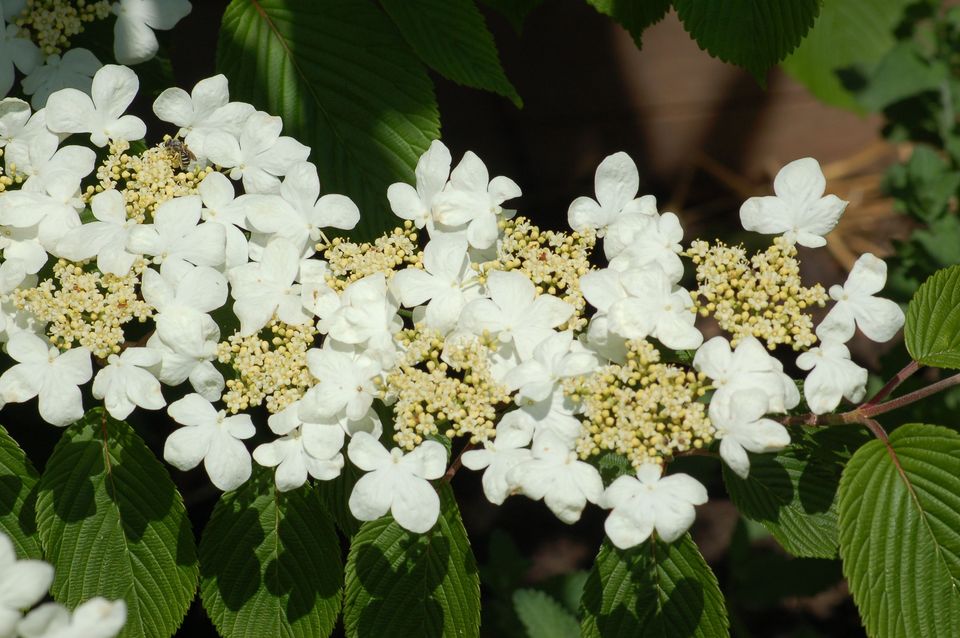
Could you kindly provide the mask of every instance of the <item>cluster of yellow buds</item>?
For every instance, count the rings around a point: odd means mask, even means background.
[[[70,47],[70,39],[84,31],[84,25],[99,20],[107,18],[111,12],[111,2],[107,0],[27,0],[26,6],[19,16],[13,21],[20,30],[18,34],[29,38],[47,55],[58,54]],[[14,16],[7,16],[9,21]]]
[[[337,237],[327,244],[317,246],[317,250],[322,250],[329,269],[327,283],[334,290],[341,291],[351,283],[372,274],[385,273],[389,278],[395,270],[401,269],[409,265],[416,266],[421,263],[422,255],[418,248],[418,233],[409,220],[404,225],[380,236],[373,242],[356,243]]]

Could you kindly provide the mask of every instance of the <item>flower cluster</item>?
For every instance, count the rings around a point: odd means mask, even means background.
[[[431,481],[447,480],[460,465],[483,473],[484,494],[496,504],[517,493],[542,501],[564,522],[577,521],[588,502],[610,509],[607,534],[621,548],[640,543],[653,532],[670,541],[686,531],[707,492],[691,476],[664,473],[673,457],[712,446],[741,477],[749,474],[749,452],[774,452],[791,441],[786,429],[770,417],[798,406],[801,394],[768,348],[784,343],[802,352],[796,363],[811,371],[803,387],[808,404],[819,413],[863,396],[866,373],[850,360],[845,344],[858,326],[870,339],[890,339],[904,321],[898,306],[874,296],[884,286],[884,262],[865,254],[844,285],[829,289],[834,304],[814,336],[810,308],[826,302],[823,288],[800,283],[794,244],[818,245],[842,212],[844,203],[827,196],[818,163],[809,159],[792,162],[777,176],[775,197],[750,199],[741,210],[745,226],[783,235],[751,261],[739,249],[696,242],[685,251],[679,218],[639,193],[638,168],[624,152],[607,157],[596,170],[595,197],[579,197],[567,211],[572,232],[544,231],[505,207],[522,192],[468,151],[455,166],[449,150],[437,140],[419,160],[415,184],[393,183],[386,196],[401,225],[369,244],[327,238],[327,231],[353,229],[362,214],[349,197],[323,192],[308,148],[282,133],[282,120],[230,99],[225,77],[203,79],[190,93],[170,88],[153,103],[156,115],[180,130],[137,153],[131,143],[147,134],[143,121],[124,113],[139,87],[133,71],[108,64],[94,75],[90,96],[72,88],[55,92],[41,112],[11,98],[0,103],[0,139],[11,178],[0,198],[0,340],[15,363],[0,375],[0,403],[38,399],[41,418],[64,426],[83,415],[81,386],[93,379],[92,393],[116,419],[136,409],[163,409],[181,426],[167,438],[163,457],[180,470],[203,465],[215,486],[230,491],[250,478],[252,461],[274,469],[280,491],[339,476],[347,460],[364,472],[348,500],[355,517],[370,521],[388,513],[409,531],[427,532],[437,520],[440,502]],[[622,458],[634,471],[605,486],[598,468],[608,454]],[[247,442],[260,430],[249,410],[264,405],[274,440],[250,450]],[[713,315],[731,336],[705,340],[696,323],[699,309]],[[698,290],[683,289],[684,256],[697,265]],[[186,383],[193,391],[167,406],[162,387]],[[86,146],[64,144],[74,134],[107,149],[100,162]],[[602,248],[607,266],[598,267],[594,248]],[[448,468],[448,448],[461,454]]]
[[[35,608],[24,616],[21,610],[31,607],[43,599],[53,582],[54,570],[52,566],[40,560],[17,560],[13,542],[5,535],[0,532],[0,638],[111,638],[119,633],[126,621],[126,605],[123,600],[111,601],[97,597],[84,602],[71,611],[57,603],[45,603]]]

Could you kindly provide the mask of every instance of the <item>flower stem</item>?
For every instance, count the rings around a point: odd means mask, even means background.
[[[914,374],[921,367],[917,361],[911,360],[911,362],[886,383],[874,396],[861,406],[861,408],[874,405],[879,403],[888,396],[901,384],[908,378]]]
[[[960,385],[960,374],[955,374],[923,388],[886,402],[873,405],[866,404],[853,412],[858,412],[864,417],[870,417],[888,412],[913,403],[924,398],[953,386]]]
[[[477,444],[473,443],[469,443],[463,447],[458,455],[451,464],[441,479],[442,482],[450,482],[462,465],[462,457],[464,453],[477,447]]]

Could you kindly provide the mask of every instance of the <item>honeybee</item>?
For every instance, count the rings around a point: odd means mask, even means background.
[[[176,169],[186,171],[192,162],[196,161],[196,157],[182,140],[177,138],[171,138],[163,144],[170,154],[171,162]]]

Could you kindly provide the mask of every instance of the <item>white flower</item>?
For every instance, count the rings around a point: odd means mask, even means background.
[[[388,451],[375,437],[360,431],[353,436],[348,447],[348,456],[356,466],[367,473],[357,481],[349,498],[348,504],[351,511],[358,520],[365,521],[375,520],[385,515],[389,511],[400,526],[414,533],[424,533],[430,530],[436,522],[440,511],[439,497],[429,481],[440,478],[445,472],[447,456],[444,446],[434,441],[428,440],[406,455],[398,447]]]
[[[515,271],[494,271],[489,274],[486,285],[490,299],[483,298],[470,301],[461,312],[460,325],[475,334],[481,334],[486,330],[498,337],[501,343],[513,343],[522,361],[532,357],[534,347],[551,334],[555,328],[567,321],[574,313],[573,306],[549,294],[537,295],[536,288],[527,276]]]
[[[11,540],[4,534],[0,532],[0,638],[9,638],[15,635],[14,631],[21,618],[21,609],[27,608],[39,602],[47,593],[54,577],[54,571],[51,565],[39,560],[18,560]]]
[[[119,63],[129,65],[142,63],[154,57],[158,51],[159,45],[153,30],[170,30],[184,17],[189,14],[192,8],[189,0],[120,0],[112,5],[112,12],[118,16],[114,28],[114,56]]]
[[[14,24],[5,24],[3,17],[3,10],[0,6],[0,96],[6,96],[14,85],[15,67],[25,74],[29,74],[41,62],[42,56],[38,47],[28,38],[19,36],[19,27]]]
[[[842,396],[856,404],[865,396],[868,372],[850,360],[850,351],[842,343],[828,339],[822,341],[821,345],[799,355],[796,362],[799,368],[810,371],[803,385],[804,395],[811,410],[816,414],[823,414],[833,411],[839,404]]]
[[[499,234],[498,219],[504,212],[501,205],[506,200],[518,197],[522,194],[518,185],[507,177],[499,176],[490,181],[488,170],[480,159],[469,150],[451,173],[449,185],[433,198],[435,219],[449,231],[465,229],[468,242],[473,248],[488,249],[496,240]]]
[[[92,78],[102,65],[93,53],[83,47],[66,51],[62,57],[57,54],[47,55],[43,65],[36,68],[22,82],[24,93],[32,96],[31,104],[35,109],[44,108],[51,93],[64,88],[73,88],[88,94],[91,90]]]
[[[636,478],[626,475],[618,477],[605,491],[600,506],[612,510],[605,522],[605,531],[615,546],[621,549],[628,549],[646,541],[655,529],[659,538],[668,543],[675,541],[690,527],[695,517],[694,505],[700,505],[708,501],[707,491],[701,483],[686,474],[675,474],[663,477],[660,465],[646,462],[637,469]]]
[[[226,233],[222,224],[200,223],[202,200],[197,194],[173,198],[163,202],[155,210],[153,224],[139,225],[131,229],[127,245],[127,251],[153,256],[155,263],[162,264],[161,272],[177,262],[185,261],[198,266],[220,267],[224,264],[226,252]]]
[[[534,349],[532,358],[521,363],[506,374],[503,381],[509,390],[518,390],[517,397],[533,402],[543,401],[554,393],[562,379],[587,374],[598,367],[598,360],[573,339],[572,330],[552,334],[539,343]]]
[[[244,207],[239,198],[235,198],[235,189],[228,177],[218,172],[211,172],[203,180],[197,188],[204,206],[201,211],[201,218],[206,222],[215,223],[223,226],[225,234],[225,266],[227,270],[248,263],[248,240],[240,228],[246,228],[246,216]]]
[[[532,451],[526,447],[530,444],[533,434],[533,425],[526,420],[514,419],[508,421],[505,416],[497,426],[497,433],[494,441],[485,441],[482,449],[468,450],[462,454],[461,459],[464,466],[474,471],[485,470],[481,481],[485,495],[492,504],[501,505],[511,493],[511,486],[507,480],[507,473],[521,463],[532,458]]]
[[[382,371],[379,362],[360,352],[338,350],[329,338],[324,344],[323,349],[310,349],[307,353],[307,364],[312,376],[319,382],[308,390],[301,402],[299,416],[308,421],[317,421],[334,417],[343,410],[349,420],[359,420],[368,412],[377,393],[375,380]]]
[[[17,627],[21,638],[113,638],[120,632],[126,622],[127,614],[126,604],[124,600],[109,601],[101,597],[96,597],[84,602],[71,612],[65,607],[57,603],[47,603],[31,611]]]
[[[595,175],[595,186],[596,200],[583,196],[579,197],[572,202],[568,210],[568,224],[574,230],[595,229],[599,238],[617,234],[611,227],[624,217],[633,215],[656,216],[656,199],[650,195],[636,198],[639,187],[639,177],[636,165],[629,155],[621,151],[605,158],[598,166]]]
[[[557,437],[550,433],[543,433],[533,441],[533,458],[517,465],[507,473],[507,482],[518,489],[525,495],[534,500],[542,499],[552,512],[563,522],[570,524],[579,520],[587,501],[597,504],[603,493],[603,484],[599,473],[595,467],[579,460],[577,453],[571,450]]]
[[[144,270],[141,289],[145,301],[157,311],[154,320],[157,327],[157,334],[169,343],[176,343],[184,336],[179,332],[185,324],[198,327],[202,333],[211,339],[219,339],[219,327],[207,314],[224,305],[228,293],[227,281],[221,273],[209,267],[192,266],[183,261],[161,273],[151,269]]]
[[[282,238],[276,238],[265,247],[260,263],[252,262],[233,269],[228,273],[234,299],[234,312],[241,321],[240,335],[251,335],[265,326],[275,314],[282,321],[289,324],[302,325],[310,322],[311,317],[302,306],[300,285],[293,283],[299,271],[300,261],[299,251],[294,245]]]
[[[824,246],[827,242],[824,238],[836,225],[847,204],[834,195],[822,196],[827,183],[818,162],[812,158],[803,158],[789,163],[780,170],[775,178],[774,185],[775,196],[751,197],[740,208],[740,216],[743,228],[763,234],[783,234],[787,240],[811,248]]]
[[[205,140],[205,150],[210,160],[223,167],[231,169],[230,176],[233,180],[242,179],[245,193],[272,193],[278,191],[280,184],[279,177],[283,176],[295,165],[307,159],[310,149],[292,138],[280,135],[283,121],[279,117],[257,112],[247,118],[238,138],[223,131],[212,132]]]
[[[734,394],[741,390],[758,391],[763,392],[769,401],[766,412],[785,412],[798,404],[800,399],[799,393],[793,380],[783,372],[783,365],[754,337],[748,336],[741,339],[735,350],[731,350],[729,341],[722,337],[714,337],[702,345],[694,355],[693,367],[708,376],[716,388],[710,403],[726,409]]]
[[[852,268],[844,285],[831,286],[829,293],[835,303],[816,331],[819,336],[846,342],[855,334],[855,327],[859,327],[865,336],[875,342],[885,342],[891,339],[904,324],[905,316],[897,303],[874,296],[882,290],[886,281],[887,267],[884,261],[867,252],[859,258]]]
[[[667,212],[660,215],[631,215],[623,217],[615,226],[614,230],[604,241],[604,249],[610,268],[621,271],[625,271],[655,263],[659,265],[673,283],[679,282],[683,275],[683,264],[678,255],[682,251],[681,241],[684,233],[678,218],[675,214]]]
[[[386,192],[392,211],[400,218],[413,221],[417,229],[425,227],[432,231],[433,221],[432,208],[436,195],[442,191],[447,182],[451,164],[451,154],[445,145],[438,140],[434,140],[426,152],[419,158],[415,172],[416,180],[416,188],[401,182],[392,184]]]
[[[298,416],[298,407],[295,403],[279,413],[271,415],[267,422],[273,432],[282,437],[272,442],[260,445],[253,451],[253,459],[259,464],[266,467],[276,467],[275,480],[278,491],[288,491],[300,487],[307,481],[308,475],[321,480],[330,480],[339,476],[344,463],[343,456],[340,452],[345,438],[344,430],[338,423],[324,424],[302,422]]]
[[[60,256],[73,261],[80,261],[97,255],[97,267],[102,273],[123,276],[128,273],[137,256],[126,251],[126,247],[131,230],[137,225],[135,220],[127,220],[126,207],[122,194],[113,188],[94,195],[90,203],[93,215],[97,221],[86,223],[74,229],[62,237],[57,244],[54,252]]]
[[[81,224],[78,211],[83,209],[84,205],[79,192],[79,181],[75,174],[61,171],[53,174],[44,182],[42,191],[32,191],[21,190],[4,193],[0,208],[0,224],[7,225],[26,230],[25,236],[17,237],[15,233],[8,238],[12,242],[37,239],[46,251],[53,251],[60,239]],[[45,256],[41,261],[36,254],[37,260],[31,262],[41,267],[46,260]],[[5,246],[7,259],[22,257],[22,255],[8,255],[9,248]],[[35,273],[34,269],[28,268],[26,272]]]
[[[96,164],[96,155],[92,150],[85,147],[73,145],[59,148],[60,140],[58,136],[44,129],[8,145],[4,157],[8,170],[15,166],[17,175],[26,178],[20,188],[27,190],[42,192],[52,180],[64,179],[64,174],[69,174],[71,180],[78,182],[93,172]]]
[[[74,348],[61,353],[37,335],[25,331],[12,336],[7,344],[7,353],[19,363],[7,369],[0,377],[0,401],[5,402],[23,402],[39,395],[39,414],[46,422],[59,426],[66,426],[83,416],[82,396],[78,386],[90,380],[92,373],[89,349],[82,347]]]
[[[162,353],[148,348],[138,347],[125,348],[121,355],[109,354],[108,365],[99,371],[94,380],[92,391],[94,398],[104,400],[104,405],[110,415],[116,419],[125,419],[137,405],[148,410],[158,410],[166,404],[157,376],[161,367]]]
[[[405,306],[412,307],[427,302],[423,316],[426,326],[446,334],[455,328],[462,310],[467,302],[480,296],[480,284],[476,273],[470,266],[467,241],[460,237],[440,235],[430,240],[423,249],[423,268],[408,268],[395,274],[389,284]]]
[[[212,363],[217,356],[217,345],[219,338],[219,330],[214,322],[214,332],[208,332],[203,325],[193,321],[187,316],[177,316],[178,329],[169,329],[169,332],[178,336],[175,341],[165,341],[160,333],[156,333],[147,340],[146,347],[161,351],[162,357],[159,380],[168,385],[175,386],[189,380],[194,390],[209,401],[215,401],[219,399],[225,386],[225,381],[222,375]]]
[[[186,426],[175,431],[167,438],[164,449],[164,459],[179,469],[188,470],[197,466],[202,461],[212,483],[223,491],[233,490],[245,482],[251,475],[251,456],[241,440],[251,438],[256,432],[249,414],[226,415],[225,410],[217,411],[211,403],[198,394],[191,394],[169,405],[168,413],[174,420]]]
[[[17,98],[4,98],[0,100],[0,148],[4,147],[12,140],[18,137],[31,116],[31,110],[29,105],[24,101]]]
[[[769,399],[762,390],[738,390],[727,403],[710,402],[709,416],[716,429],[716,438],[721,440],[720,455],[730,468],[740,477],[745,479],[749,476],[750,463],[746,452],[763,453],[781,450],[790,443],[789,433],[780,423],[763,417],[768,411]]]
[[[326,295],[319,298],[315,308],[320,319],[317,325],[319,331],[338,341],[355,346],[365,345],[366,354],[379,360],[386,366],[397,350],[392,335],[401,329],[402,321],[397,314],[398,304],[388,292],[385,274],[378,272],[351,283],[340,296]]]
[[[136,116],[123,114],[135,97],[139,87],[139,79],[133,71],[125,67],[114,65],[105,65],[94,75],[90,96],[76,89],[68,88],[52,93],[47,102],[46,119],[49,129],[56,133],[90,133],[92,142],[97,146],[106,146],[110,140],[122,140],[131,141],[143,138],[146,133],[146,124]]]

